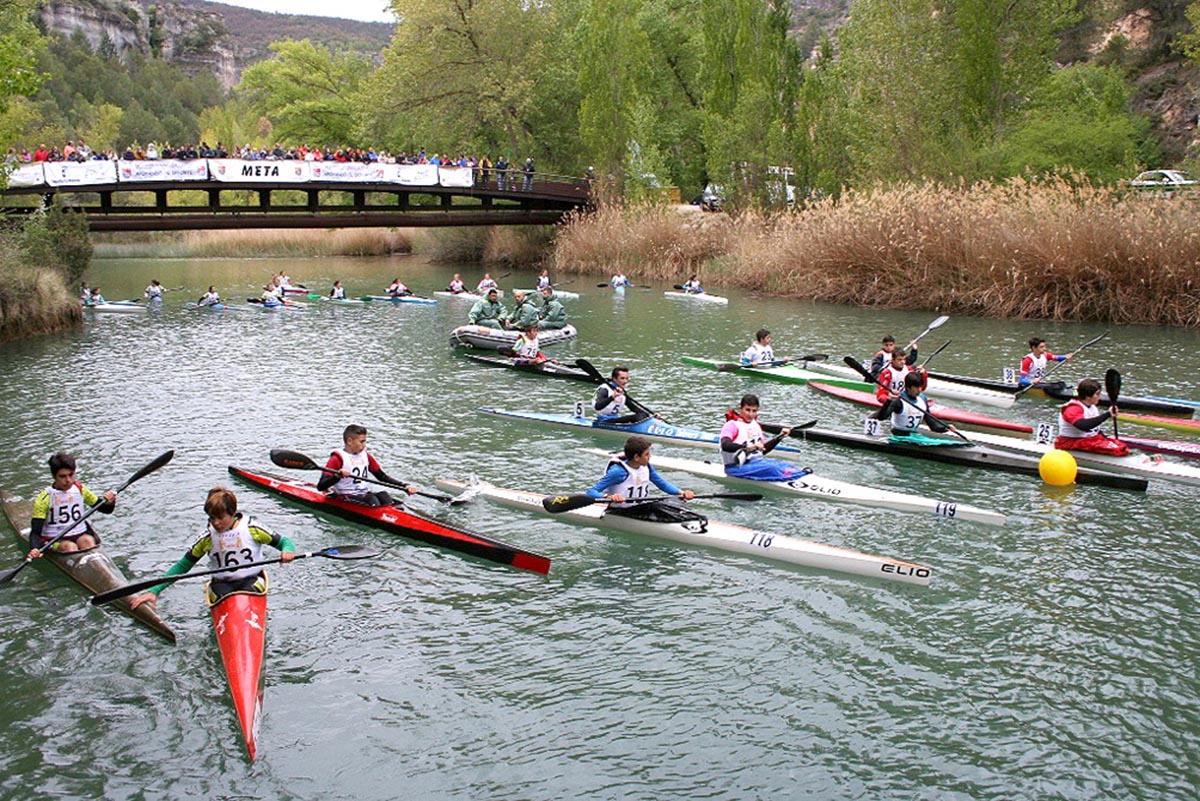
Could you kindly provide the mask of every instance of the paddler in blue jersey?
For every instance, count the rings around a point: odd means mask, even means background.
[[[957,432],[957,428],[952,425],[947,425],[929,416],[929,402],[923,392],[925,377],[922,373],[910,372],[904,377],[904,387],[902,391],[888,398],[878,410],[870,416],[880,420],[890,419],[892,436],[910,436],[917,433],[919,426],[923,423],[936,433]]]
[[[789,481],[803,476],[809,471],[782,461],[764,458],[782,439],[791,433],[791,427],[782,428],[779,434],[768,441],[758,420],[760,402],[757,395],[745,394],[740,401],[737,416],[727,420],[720,433],[720,443],[722,459],[726,476],[765,481]]]
[[[71,553],[95,547],[100,540],[89,523],[74,529],[74,522],[80,519],[90,506],[100,503],[101,498],[76,480],[76,461],[73,455],[59,451],[51,457],[48,462],[53,481],[50,487],[42,490],[34,501],[29,538],[29,554],[33,559],[42,556],[41,548],[60,534],[64,535],[50,549],[59,553]],[[116,493],[109,491],[103,494],[103,504],[98,507],[99,512],[111,514],[115,507]]]
[[[469,312],[467,321],[471,324],[499,329],[503,327],[503,321],[507,316],[507,311],[498,299],[498,290],[493,288],[488,290],[486,296],[475,302]]]
[[[352,423],[343,430],[344,447],[332,452],[324,468],[322,477],[318,480],[317,488],[327,494],[370,507],[389,506],[396,504],[386,490],[372,491],[359,478],[371,475],[381,481],[387,482],[410,494],[417,493],[417,488],[409,483],[392,478],[385,473],[374,456],[367,451],[367,428]]]
[[[586,492],[592,498],[610,500],[608,513],[658,522],[678,522],[697,521],[702,525],[707,522],[707,518],[692,511],[674,497],[638,502],[650,497],[649,490],[652,485],[668,495],[690,500],[695,496],[693,491],[680,489],[659,475],[651,464],[651,441],[639,435],[628,437],[622,453],[612,457],[603,477]]]
[[[238,512],[236,495],[224,487],[215,487],[209,491],[204,507],[208,520],[207,528],[183,556],[165,573],[167,577],[189,572],[207,554],[213,569],[230,568],[211,579],[208,589],[208,604],[214,605],[226,596],[237,592],[266,594],[267,582],[262,566],[240,567],[249,563],[263,561],[262,547],[267,544],[281,552],[280,561],[286,564],[295,558],[295,548],[290,539],[270,532],[244,513]],[[158,595],[171,583],[165,583],[131,599],[131,607],[136,608],[145,602],[156,607]]]

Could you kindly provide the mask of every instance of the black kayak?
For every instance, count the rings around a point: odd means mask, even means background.
[[[486,356],[469,353],[462,353],[464,357],[488,366],[513,369],[522,372],[557,378],[577,380],[594,383],[592,376],[583,370],[571,365],[564,364],[554,361],[549,361],[538,363],[522,362],[510,357],[496,356]]]
[[[1159,415],[1189,418],[1193,416],[1194,408],[1191,406],[1135,396],[1128,396],[1122,393],[1119,398],[1119,408],[1123,410],[1151,412]],[[932,372],[929,377],[969,386],[1006,392],[1015,392],[1019,386],[996,380]],[[1040,383],[1024,394],[1032,396],[1045,397],[1064,402],[1074,398],[1075,388],[1062,381]],[[1102,392],[1101,405],[1105,406],[1111,403],[1106,392]]]

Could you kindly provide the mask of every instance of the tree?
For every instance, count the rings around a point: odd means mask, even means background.
[[[32,0],[6,0],[0,7],[0,114],[4,113],[11,98],[21,95],[32,95],[44,77],[35,70],[35,61],[38,51],[44,47],[44,41],[30,20],[31,11],[37,3]]]
[[[271,45],[275,58],[253,65],[244,71],[236,91],[244,95],[253,109],[269,118],[279,139],[295,141],[313,141],[334,146],[354,141],[356,118],[355,108],[362,87],[370,83],[371,66],[368,61],[350,52],[335,56],[329,49],[306,40],[278,42]]]

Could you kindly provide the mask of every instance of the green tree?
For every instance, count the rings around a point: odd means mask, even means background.
[[[0,7],[0,115],[7,110],[12,97],[32,95],[44,78],[36,68],[36,55],[44,46],[44,41],[30,20],[30,14],[36,3],[32,0],[6,0]],[[9,145],[10,140],[0,144]]]
[[[334,56],[329,49],[306,40],[278,42],[271,45],[275,58],[253,65],[244,71],[237,90],[246,97],[251,107],[271,120],[276,138],[292,141],[308,140],[333,145],[353,142],[356,123],[355,109],[361,87],[370,84],[371,66],[368,61],[350,52]]]

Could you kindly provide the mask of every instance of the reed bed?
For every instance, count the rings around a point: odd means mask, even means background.
[[[123,234],[120,238],[103,236],[96,236],[97,255],[110,258],[154,257],[159,258],[218,258],[263,257],[308,258],[339,256],[385,256],[412,252],[413,232],[408,229],[370,228],[336,229],[203,231],[144,235],[135,239]]]
[[[475,227],[421,229],[416,236],[415,250],[435,262],[448,264],[477,263],[493,266],[528,268],[540,264],[544,259],[550,246],[551,228],[542,226],[494,226],[485,228]]]
[[[68,287],[64,276],[58,270],[30,267],[23,263],[23,254],[6,239],[0,239],[0,342],[25,337],[45,335],[78,323],[82,318],[82,311],[78,301]]]
[[[1200,326],[1200,196],[1155,197],[1128,193],[1069,176],[1036,181],[1021,179],[956,187],[926,183],[844,194],[795,212],[771,216],[680,215],[668,210],[610,208],[570,221],[558,238],[553,260],[557,271],[610,272],[619,268],[632,277],[670,279],[699,271],[707,283],[842,304],[909,309],[929,309],[994,318],[1079,320]]]

